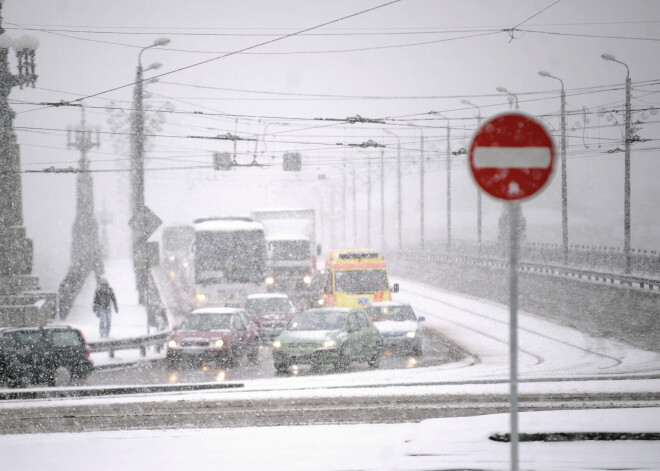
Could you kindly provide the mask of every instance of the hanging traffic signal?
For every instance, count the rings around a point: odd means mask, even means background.
[[[228,170],[232,168],[232,163],[231,154],[227,152],[213,152],[213,162],[214,170]]]
[[[283,171],[301,171],[301,153],[284,153],[283,158]]]

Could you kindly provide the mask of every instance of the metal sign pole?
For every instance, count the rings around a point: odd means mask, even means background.
[[[510,430],[511,452],[511,467],[512,471],[518,471],[519,467],[518,434],[518,364],[517,360],[518,342],[517,334],[518,328],[517,321],[518,299],[518,275],[517,271],[518,267],[518,234],[520,202],[512,202],[508,204],[510,229],[510,245],[509,250],[510,264],[510,355]]]

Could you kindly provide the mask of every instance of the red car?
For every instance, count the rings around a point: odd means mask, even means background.
[[[270,342],[282,332],[285,327],[297,311],[293,303],[286,294],[276,293],[261,293],[248,296],[245,303],[245,308],[251,320],[258,326],[260,339],[264,342]]]
[[[259,342],[258,333],[254,327],[246,324],[243,319],[246,313],[243,309],[227,307],[197,309],[189,314],[184,321],[169,338],[167,344],[167,358],[171,363],[183,360],[194,361],[220,362],[228,366],[234,366],[240,356],[245,355],[252,362],[257,362],[259,354]]]

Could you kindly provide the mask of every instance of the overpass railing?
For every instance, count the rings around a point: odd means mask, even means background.
[[[519,260],[519,270],[559,276],[568,276],[580,279],[622,284],[652,289],[660,289],[660,257],[657,251],[645,250],[632,250],[630,273],[625,273],[625,255],[621,249],[611,247],[571,246],[568,253],[567,264],[562,264],[562,246],[558,244],[525,243],[521,245]],[[397,254],[408,261],[421,260],[489,266],[508,266],[507,245],[491,241],[480,244],[470,241],[452,241],[451,251],[444,244],[428,244],[424,249],[416,248]]]

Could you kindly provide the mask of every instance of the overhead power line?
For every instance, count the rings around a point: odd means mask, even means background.
[[[237,50],[217,57],[202,61],[159,74],[142,81],[152,80],[153,78],[167,76],[181,71],[186,70],[219,60],[273,43],[311,31],[358,16],[398,3],[403,0],[392,0],[392,1],[345,16],[286,35]],[[120,86],[73,100],[72,103],[78,102],[90,98],[135,85],[136,81]]]

